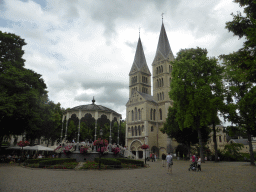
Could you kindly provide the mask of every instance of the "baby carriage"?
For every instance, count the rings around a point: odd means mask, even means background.
[[[188,170],[191,171],[189,170],[196,171],[197,171],[197,163],[192,163],[189,168]]]

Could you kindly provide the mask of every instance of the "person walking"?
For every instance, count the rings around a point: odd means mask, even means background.
[[[196,171],[199,171],[200,170],[201,172],[201,159],[199,155],[198,158],[198,162],[197,160],[198,166],[198,170]]]
[[[169,152],[167,156],[168,157],[166,157],[168,169],[167,172],[168,175],[170,171],[171,174],[172,172],[172,164],[173,166],[172,156]]]
[[[162,166],[165,167],[166,165],[166,156],[164,152],[162,155]]]

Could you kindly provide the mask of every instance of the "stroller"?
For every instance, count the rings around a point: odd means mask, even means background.
[[[195,162],[196,163],[192,163],[189,168],[188,170],[191,171],[189,170],[196,171],[197,171],[197,163]]]

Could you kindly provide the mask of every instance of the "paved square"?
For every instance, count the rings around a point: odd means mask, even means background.
[[[203,191],[226,192],[230,191],[245,192],[252,192],[256,191],[256,166],[251,166],[246,162],[219,162],[221,163],[207,162],[202,164],[202,172],[198,172],[188,171],[190,163],[189,161],[174,161],[173,169],[173,173],[170,175],[167,174],[167,170],[161,166],[161,160],[157,162],[149,162],[150,168],[142,169],[100,170],[78,170],[80,171],[70,170],[34,169],[21,167],[13,165],[0,164],[0,191],[6,192],[13,191],[25,192],[30,191],[60,191],[64,192],[81,191],[141,191],[152,191],[156,192],[165,191]]]

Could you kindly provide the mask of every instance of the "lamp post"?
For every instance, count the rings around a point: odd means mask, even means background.
[[[103,143],[98,145],[100,146],[99,156],[99,169],[101,169],[101,145],[103,145]],[[102,127],[100,130],[100,136],[102,137],[103,133]],[[101,139],[102,139],[102,138],[101,138]]]

